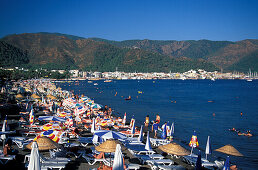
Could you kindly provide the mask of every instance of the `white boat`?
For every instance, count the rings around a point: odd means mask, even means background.
[[[251,82],[253,80],[251,79],[247,79],[248,82]]]
[[[103,82],[112,82],[112,80],[106,80]]]
[[[99,84],[98,83],[94,83],[95,86]]]

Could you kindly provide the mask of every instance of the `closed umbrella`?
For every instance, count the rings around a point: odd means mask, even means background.
[[[174,133],[174,121],[171,126],[171,131],[170,129],[171,137]]]
[[[124,168],[123,155],[121,151],[121,147],[120,144],[117,144],[115,153],[113,166],[113,170],[124,170]]]
[[[164,125],[162,132],[161,138],[164,139],[168,138],[167,137],[167,125]]]
[[[143,138],[143,126],[141,125],[140,133],[138,137],[138,141],[141,142],[142,142]]]
[[[151,144],[150,143],[149,130],[147,133],[147,137],[145,147],[146,150],[151,151],[152,151]]]
[[[196,164],[195,169],[196,170],[201,170],[202,168],[201,154],[201,153],[200,149],[199,151]]]
[[[131,131],[132,135],[136,134],[135,133],[135,121],[133,121],[133,125]]]
[[[91,133],[94,133],[95,131],[95,118],[93,118],[91,129]]]
[[[7,123],[7,114],[3,123],[2,129],[3,135],[2,133],[1,138],[3,142],[3,147],[5,145],[6,135],[5,134]]]
[[[192,154],[193,148],[200,146],[199,145],[195,131],[194,132],[193,134],[190,142],[189,145],[191,148],[191,156]]]
[[[206,157],[207,160],[207,156],[209,153],[210,155],[212,151],[211,150],[210,140],[210,136],[208,136],[206,147],[205,151]]]
[[[126,123],[126,112],[124,115],[123,121],[122,122],[124,126]]]
[[[32,148],[30,156],[29,164],[28,166],[28,170],[40,170],[41,168],[40,161],[40,157],[37,143],[35,142],[32,143]]]

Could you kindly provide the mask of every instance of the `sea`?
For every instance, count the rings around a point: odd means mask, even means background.
[[[84,94],[103,106],[107,105],[112,108],[115,115],[123,117],[125,111],[129,121],[133,116],[136,120],[137,125],[143,125],[146,116],[149,115],[150,120],[155,120],[157,113],[161,118],[161,124],[168,122],[169,126],[174,121],[175,129],[174,140],[187,149],[192,150],[188,145],[195,130],[200,147],[192,149],[197,154],[200,149],[204,158],[205,156],[205,149],[208,135],[209,136],[213,153],[207,157],[211,160],[222,159],[226,159],[227,155],[213,150],[228,144],[233,146],[245,157],[240,157],[230,156],[230,161],[235,164],[241,169],[258,169],[258,79],[251,82],[244,80],[218,80],[214,81],[208,80],[114,80],[111,82],[105,82],[101,80],[90,82],[86,80],[84,81],[77,81],[57,83],[62,89],[71,91],[79,95]],[[233,127],[242,132],[251,131],[254,137],[238,136],[236,132],[228,131]],[[131,100],[124,99],[131,95]]]

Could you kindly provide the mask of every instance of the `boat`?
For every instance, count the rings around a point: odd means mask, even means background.
[[[99,83],[94,83],[95,86],[99,85],[97,84]]]
[[[103,82],[112,82],[112,80],[106,80]]]
[[[252,80],[253,79],[248,79],[245,81],[251,82]]]
[[[88,83],[92,83],[92,81],[88,81]]]
[[[127,97],[129,98],[125,98],[125,100],[131,100],[131,96]]]

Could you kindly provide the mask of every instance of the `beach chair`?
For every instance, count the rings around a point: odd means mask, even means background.
[[[81,146],[86,147],[88,144],[93,143],[92,139],[94,138],[90,137],[79,137],[78,141],[79,141]]]
[[[156,152],[152,150],[147,150],[145,149],[145,145],[143,144],[127,144],[126,147],[131,150],[136,154],[140,154],[138,155],[142,154],[147,155],[153,154]]]
[[[150,141],[153,146],[158,146],[168,144],[170,143],[170,141],[165,139],[160,139],[150,138]]]
[[[105,165],[110,166],[110,162],[108,161],[106,160],[108,159],[101,158],[99,159],[94,157],[93,155],[89,154],[85,154],[81,156],[87,161],[89,165],[93,165],[97,162],[103,162]],[[114,160],[112,157],[111,160],[112,162],[112,158]]]
[[[141,165],[137,164],[126,164],[126,169],[129,170],[136,170],[140,169]]]
[[[27,145],[33,141],[33,139],[27,139],[24,137],[10,137],[13,143],[15,143],[17,146],[19,148],[23,150],[24,150],[26,145]]]
[[[64,167],[68,164],[66,163],[57,163],[59,164],[53,163],[41,163],[41,170],[56,169],[60,170],[66,168]]]
[[[40,162],[43,163],[52,163],[57,164],[61,163],[64,164],[64,163],[66,164],[70,161],[72,161],[68,158],[58,157],[54,158],[50,158],[44,157],[44,156],[40,154]],[[24,163],[29,162],[30,158],[30,154],[27,154],[26,156],[25,154]]]
[[[183,156],[183,160],[187,163],[191,165],[195,165],[197,161],[198,155],[194,154],[191,155]],[[218,168],[217,164],[213,162],[211,162],[204,158],[201,158],[202,164],[202,166],[208,169]]]
[[[4,165],[8,163],[9,161],[14,160],[16,156],[15,155],[11,155],[5,156],[4,155],[2,150],[0,150],[0,163]]]

